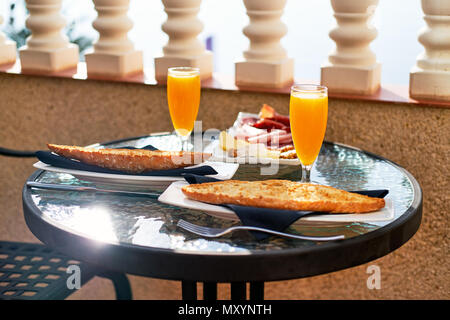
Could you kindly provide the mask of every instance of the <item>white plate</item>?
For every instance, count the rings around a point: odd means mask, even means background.
[[[229,163],[254,164],[273,164],[277,163],[281,165],[293,165],[297,166],[302,165],[298,159],[273,159],[269,158],[245,157],[230,157],[220,146],[219,140],[215,140],[208,144],[205,148],[203,152],[207,153],[211,153],[213,155],[209,159],[213,161],[221,161]]]
[[[158,198],[160,202],[185,208],[203,211],[212,216],[230,220],[239,220],[239,219],[232,210],[221,206],[214,205],[192,200],[186,197],[180,189],[184,186],[189,184],[185,181],[173,182]],[[384,208],[375,212],[360,214],[333,214],[312,216],[308,216],[298,220],[293,224],[304,224],[312,222],[328,223],[331,222],[335,223],[360,222],[371,222],[388,221],[394,219],[394,208],[392,199],[388,198],[385,198],[386,204]]]
[[[91,181],[97,183],[118,184],[122,185],[124,184],[132,186],[166,186],[175,181],[183,181],[184,177],[158,176],[150,176],[128,175],[117,174],[101,173],[86,171],[66,169],[52,166],[40,161],[32,165],[36,168],[59,173],[71,174],[81,180]],[[217,162],[211,161],[207,161],[203,163],[189,168],[205,165],[210,165],[219,173],[215,175],[207,175],[222,180],[226,180],[232,178],[240,164],[232,163]]]
[[[294,166],[302,165],[298,159],[280,159],[262,158],[258,158],[253,156],[243,157],[231,157],[220,147],[219,140],[215,140],[205,147],[203,152],[208,153],[212,153],[210,160],[215,161],[220,161],[232,163],[253,164],[272,164],[277,163],[281,165],[296,165]],[[258,117],[258,114],[239,112],[238,116],[233,125],[233,126],[226,130],[229,132],[233,132],[239,124],[241,119],[245,117]]]

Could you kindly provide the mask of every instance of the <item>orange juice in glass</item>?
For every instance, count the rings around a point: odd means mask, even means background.
[[[291,87],[290,104],[290,124],[292,137],[297,156],[302,165],[302,177],[301,182],[307,183],[311,183],[310,176],[311,169],[320,151],[325,134],[327,124],[328,102],[327,87],[316,85],[295,85]]]
[[[200,99],[200,92],[201,88],[200,81],[200,73],[198,68],[186,67],[174,67],[168,69],[167,90],[168,103],[170,114],[175,131],[182,141],[182,150],[188,150],[188,141],[193,130],[199,107]]]

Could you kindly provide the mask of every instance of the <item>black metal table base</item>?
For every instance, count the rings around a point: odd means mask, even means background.
[[[203,285],[203,299],[209,301],[213,301],[217,300],[217,283],[211,282],[204,282]]]
[[[247,282],[233,282],[230,284],[231,288],[231,300],[247,300]],[[197,282],[191,281],[182,281],[182,300],[197,300]],[[213,301],[217,300],[217,283],[213,282],[204,282],[203,285],[203,299],[209,301]],[[249,300],[264,300],[264,282],[250,282],[250,295]]]

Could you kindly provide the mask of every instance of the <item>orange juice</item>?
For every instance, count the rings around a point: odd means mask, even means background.
[[[328,98],[326,93],[316,92],[292,92],[290,100],[290,121],[292,137],[297,155],[299,159],[304,166],[309,166],[313,164],[319,154],[325,134],[327,122],[328,104]]]
[[[186,72],[169,72],[167,80],[167,95],[170,114],[174,128],[179,135],[183,136],[187,136],[192,132],[198,112],[200,100],[200,77],[198,73]]]

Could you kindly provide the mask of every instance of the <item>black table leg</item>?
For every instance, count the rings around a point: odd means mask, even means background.
[[[213,282],[207,282],[203,283],[203,298],[204,300],[213,301],[217,300],[217,283]]]
[[[231,285],[231,300],[246,300],[246,282],[232,282]]]
[[[264,282],[250,282],[250,300],[264,300]]]
[[[182,299],[185,300],[197,300],[197,283],[193,281],[182,281]]]
[[[97,274],[98,276],[110,279],[113,283],[116,294],[116,299],[119,300],[131,300],[132,298],[132,293],[130,284],[126,274],[108,271],[99,271]]]

